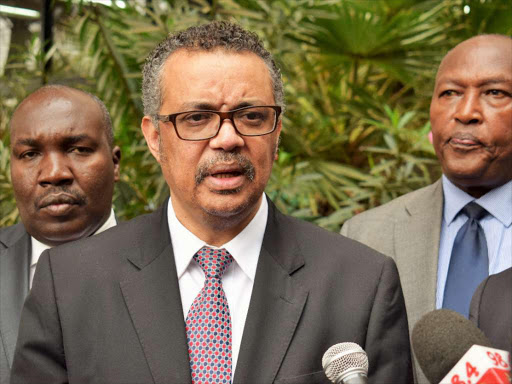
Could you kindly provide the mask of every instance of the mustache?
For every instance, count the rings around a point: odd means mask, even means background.
[[[87,199],[85,195],[77,191],[66,186],[59,187],[53,187],[47,190],[41,195],[35,199],[34,204],[36,209],[41,209],[53,204],[72,204],[81,206],[86,204]]]
[[[196,186],[203,182],[205,178],[211,175],[211,169],[215,166],[219,164],[228,163],[235,163],[240,168],[240,172],[251,181],[253,181],[255,176],[255,168],[251,161],[246,157],[239,153],[231,152],[220,152],[219,154],[199,164],[195,176],[195,180]]]

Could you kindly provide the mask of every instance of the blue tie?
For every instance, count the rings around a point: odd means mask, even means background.
[[[469,314],[469,308],[472,296],[478,286],[488,275],[489,265],[487,245],[484,231],[478,221],[489,213],[477,203],[471,202],[460,211],[466,214],[469,218],[457,233],[453,246],[445,289],[443,304],[443,308],[451,309],[467,317]]]

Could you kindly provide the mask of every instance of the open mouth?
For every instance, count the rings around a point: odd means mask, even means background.
[[[243,175],[243,173],[239,171],[231,171],[229,172],[212,173],[211,175],[212,177],[221,179],[224,178],[230,178],[239,176]]]

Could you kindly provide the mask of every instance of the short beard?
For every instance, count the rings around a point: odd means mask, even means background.
[[[245,176],[252,183],[255,179],[255,168],[251,161],[240,153],[223,151],[211,158],[199,164],[195,176],[195,182],[196,186],[200,185],[206,178],[211,175],[210,170],[216,165],[220,163],[231,163],[235,162],[241,170],[241,175]],[[248,211],[248,208],[254,205],[261,196],[250,196],[248,200],[230,210],[207,209],[203,207],[203,211],[207,214],[205,218],[210,224],[221,230],[231,227],[245,218],[244,212]],[[243,187],[239,187],[231,190],[215,191],[215,193],[222,195],[231,195],[239,193]]]
[[[203,219],[211,226],[220,231],[231,228],[243,221],[247,216],[251,214],[249,207],[253,207],[261,197],[261,194],[254,194],[256,195],[251,195],[247,201],[245,201],[234,209],[227,211],[224,210],[208,209],[204,207],[202,209],[206,214]],[[222,193],[227,195],[229,193]]]

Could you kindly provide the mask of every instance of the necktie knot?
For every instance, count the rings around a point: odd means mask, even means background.
[[[233,260],[233,258],[227,250],[223,248],[221,249],[215,249],[205,246],[194,255],[194,259],[197,261],[204,273],[207,278],[216,278],[220,279]]]
[[[462,210],[462,212],[466,214],[470,219],[476,220],[480,220],[487,215],[488,215],[488,211],[475,202],[471,202],[466,205]]]

